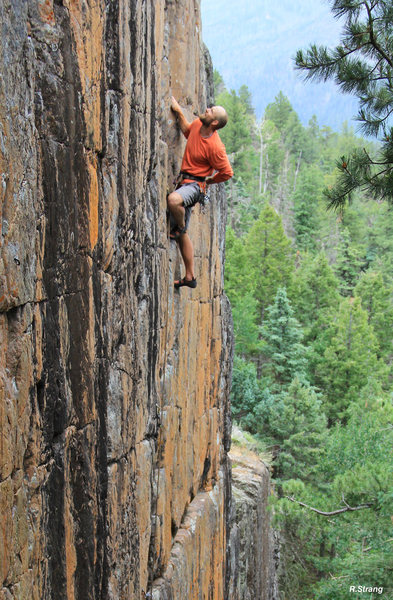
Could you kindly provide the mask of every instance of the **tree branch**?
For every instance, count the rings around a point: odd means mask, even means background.
[[[381,171],[372,176],[367,182],[368,183],[370,183],[375,179],[382,175],[391,171],[393,167],[389,167],[385,169],[384,169]],[[389,164],[387,163],[372,163],[381,165],[384,164]],[[365,185],[364,183],[363,185]]]
[[[368,16],[369,26],[369,30],[370,42],[371,44],[387,62],[393,69],[393,63],[388,55],[384,51],[380,46],[375,38],[375,35],[373,27],[373,21],[372,17],[371,12],[375,5],[370,8],[367,2],[365,2],[365,6]]]
[[[371,508],[373,505],[373,503],[368,503],[355,507],[351,507],[344,501],[346,505],[344,508],[338,509],[334,511],[327,512],[319,510],[304,503],[295,499],[294,497],[286,496],[287,499],[304,507],[323,516],[327,516],[327,517],[343,513],[350,511],[355,511],[367,508]]]
[[[335,209],[337,208],[343,204],[347,196],[349,196],[358,186],[358,184],[354,183],[353,185],[344,192],[340,194],[337,196],[333,197],[326,193],[328,200],[328,208],[331,209]]]
[[[312,64],[313,55],[310,49],[307,51],[307,55],[305,59],[302,58],[301,64],[300,65],[296,56],[296,68],[300,70],[301,69],[305,69],[310,72],[305,74],[306,79],[314,77],[316,78],[320,76],[315,71],[324,69],[329,68],[335,66],[352,54],[360,50],[364,47],[370,44],[370,42],[365,42],[359,46],[355,48],[351,49],[347,47],[347,51],[342,53],[343,54],[335,58],[332,56],[327,56],[326,62],[320,61],[317,66]],[[307,60],[310,61],[307,65]]]
[[[374,80],[383,79],[381,78],[386,79],[386,77],[383,77],[371,78],[371,76],[378,67],[379,67],[383,60],[383,58],[380,58],[376,63],[369,73],[369,75],[370,79],[374,81]]]

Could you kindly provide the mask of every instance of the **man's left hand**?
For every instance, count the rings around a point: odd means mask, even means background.
[[[179,104],[173,96],[172,95],[171,102],[171,110],[176,114],[181,114],[182,112],[182,110]]]

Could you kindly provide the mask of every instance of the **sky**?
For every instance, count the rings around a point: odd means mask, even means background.
[[[293,58],[298,48],[307,48],[311,42],[332,47],[339,41],[342,22],[334,19],[327,0],[249,0],[245,2],[238,0],[201,0],[203,38],[211,54],[214,67],[221,73],[228,89],[237,89],[245,83],[252,93],[257,116],[261,117],[267,104],[273,101],[280,90],[287,96],[304,124],[315,114],[320,126],[328,125],[337,131],[345,120],[356,123],[350,119],[357,114],[357,100],[352,96],[342,94],[334,83],[305,83],[300,73],[294,69]]]

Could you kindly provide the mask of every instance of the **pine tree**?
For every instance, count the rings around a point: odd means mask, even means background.
[[[291,155],[292,155],[296,161],[306,145],[306,138],[305,131],[298,116],[287,97],[280,91],[273,102],[266,107],[265,114],[265,119],[272,121],[280,133],[282,141]]]
[[[337,315],[326,333],[325,337],[327,344],[324,354],[316,368],[316,384],[323,390],[326,401],[326,411],[331,422],[344,416],[350,403],[356,401],[360,392],[367,384],[370,378],[375,378],[385,383],[386,377],[386,366],[377,358],[378,344],[372,326],[368,324],[368,315],[361,305],[359,298],[347,298],[341,304]]]
[[[247,114],[253,117],[255,117],[255,113],[254,108],[252,102],[252,96],[250,91],[247,85],[242,85],[239,89],[239,94],[238,92],[239,98],[240,100],[245,107],[246,111]]]
[[[390,332],[393,332],[393,289],[386,286],[380,272],[367,271],[362,275],[357,284],[354,291],[355,295],[360,297],[363,309],[367,311],[368,317],[368,323],[372,326],[379,344],[379,349],[378,354],[383,357],[386,361],[391,362],[393,355],[393,338]]]
[[[261,131],[263,139],[263,145],[262,178],[262,192],[270,195],[267,197],[273,197],[277,181],[285,155],[285,149],[282,142],[280,133],[273,121],[267,119],[265,114],[265,117],[261,126]]]
[[[360,100],[360,109],[358,118],[366,135],[378,137],[382,142],[379,155],[374,160],[366,149],[356,149],[348,156],[343,155],[337,162],[339,176],[336,182],[331,188],[325,191],[330,207],[341,207],[357,188],[365,189],[371,197],[386,199],[393,204],[393,129],[390,124],[390,118],[393,108],[393,6],[390,0],[330,0],[332,11],[335,17],[343,17],[345,21],[341,42],[338,46],[330,50],[325,47],[313,45],[306,51],[298,50],[295,60],[297,68],[305,71],[306,79],[321,80],[334,79],[344,92],[356,95]]]
[[[225,92],[226,91],[225,84],[223,78],[219,72],[218,70],[214,69],[213,74],[214,96],[216,98],[221,94]]]
[[[318,203],[321,193],[321,173],[318,167],[308,167],[300,171],[295,191],[293,192],[294,206],[296,241],[297,247],[301,250],[315,250],[316,246],[316,236],[318,229]]]
[[[386,204],[387,203],[378,204],[374,212],[373,219],[371,220],[372,226],[368,231],[368,246],[367,251],[369,262],[372,262],[372,270],[379,270],[383,275],[384,281],[389,283],[389,285],[393,285],[393,272],[392,268],[393,256],[393,207]]]
[[[253,292],[254,288],[250,274],[250,268],[248,264],[248,259],[244,243],[242,239],[237,237],[235,233],[231,227],[227,227],[226,232],[225,265],[225,290],[231,303],[235,303],[241,297]]]
[[[361,268],[364,263],[357,248],[351,241],[350,234],[347,228],[344,228],[340,233],[340,239],[338,247],[336,248],[337,252],[336,262],[334,266],[334,270],[340,281],[340,293],[344,296],[351,296],[359,276]]]
[[[260,329],[257,324],[258,318],[258,310],[257,301],[251,293],[246,293],[238,298],[232,303],[232,311],[234,326],[235,350],[238,355],[250,357],[258,353],[261,348],[260,335],[259,337]]]
[[[302,343],[303,333],[298,322],[293,315],[293,310],[287,296],[285,288],[279,288],[273,304],[267,310],[267,317],[263,327],[263,338],[265,342],[263,352],[265,363],[263,371],[274,383],[276,388],[281,389],[282,386],[287,386],[296,376],[302,381],[306,381],[306,349]]]
[[[283,134],[291,114],[294,112],[293,108],[290,102],[286,96],[280,91],[278,95],[275,98],[274,102],[267,105],[265,112],[265,119],[272,121],[282,135]]]
[[[259,387],[257,378],[255,365],[235,355],[233,368],[232,381],[231,398],[232,412],[235,419],[242,422],[242,426],[246,427],[254,422],[255,409],[260,400]],[[249,429],[253,431],[252,425]]]
[[[295,161],[299,160],[303,154],[306,143],[306,138],[305,131],[296,112],[293,110],[290,114],[286,123],[284,131],[284,141],[290,152],[293,156]]]
[[[293,256],[290,243],[284,233],[281,220],[272,207],[266,205],[262,210],[258,219],[254,224],[246,237],[245,246],[250,275],[254,285],[254,295],[258,303],[260,317],[263,321],[267,306],[273,302],[277,289],[281,285],[288,285],[293,268]]]
[[[253,295],[254,285],[247,259],[243,241],[237,237],[232,229],[228,227],[226,233],[225,287],[225,290],[231,303],[234,323],[235,345],[236,352],[241,355],[250,355],[255,353],[259,347],[259,329],[257,325],[258,317],[258,308],[257,301]]]
[[[326,349],[330,342],[331,324],[337,313],[338,308],[342,299],[338,291],[339,282],[328,262],[325,254],[321,253],[316,256],[308,255],[303,256],[292,282],[290,292],[290,296],[297,318],[303,327],[304,335],[304,342],[308,348],[308,371],[311,383],[315,385],[318,380],[318,370]]]
[[[281,479],[299,478],[303,481],[311,481],[316,473],[324,450],[324,445],[327,435],[327,421],[322,409],[321,402],[314,390],[300,381],[298,377],[294,378],[287,391],[280,394],[270,408],[268,427],[273,438],[280,446],[278,458],[275,464],[276,475]]]
[[[306,344],[314,343],[330,325],[332,317],[340,303],[339,282],[328,262],[325,253],[320,253],[315,256],[309,254],[302,257],[301,263],[297,270],[292,282],[290,290],[290,297],[297,317],[303,327]]]

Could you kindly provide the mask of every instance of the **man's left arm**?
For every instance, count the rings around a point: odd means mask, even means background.
[[[185,137],[187,138],[190,132],[191,124],[187,120],[179,104],[172,95],[171,102],[171,109],[173,113],[177,116],[180,128]]]
[[[233,176],[233,171],[228,158],[224,146],[210,158],[210,162],[212,167],[216,172],[212,177],[208,177],[206,180],[207,185],[223,182],[229,179]]]

